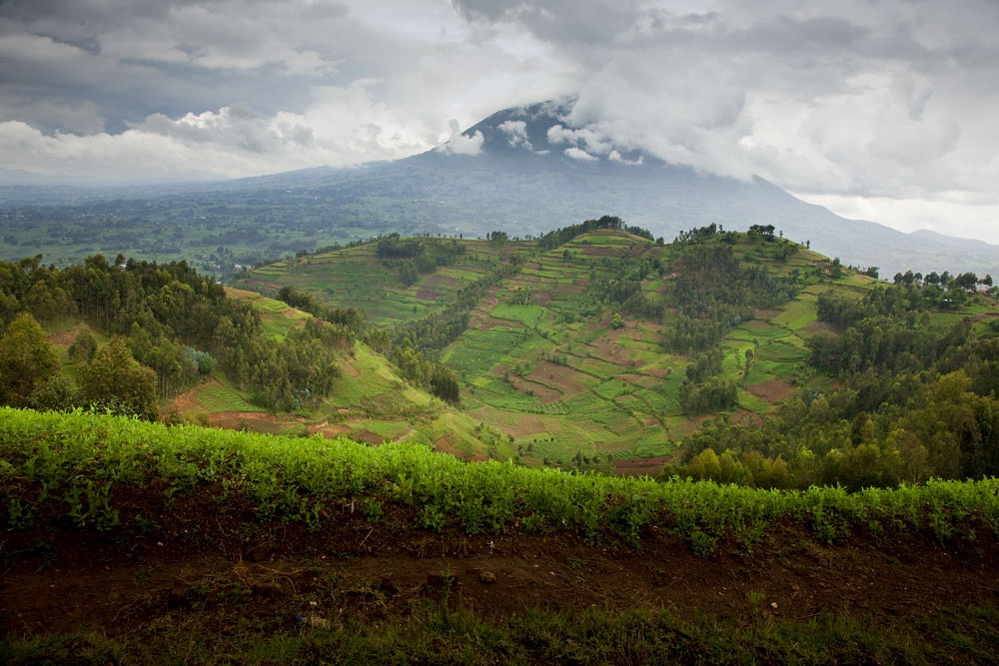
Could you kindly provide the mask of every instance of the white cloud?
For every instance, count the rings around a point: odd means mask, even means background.
[[[596,161],[600,159],[576,147],[571,147],[564,150],[564,154],[573,159],[583,161]]]
[[[508,145],[512,147],[523,147],[529,150],[533,151],[533,147],[528,136],[525,121],[505,121],[498,126],[499,130],[508,135]]]
[[[447,151],[471,153],[482,149],[481,137],[462,137],[443,120],[453,118],[464,127],[501,108],[572,94],[579,100],[548,139],[556,145],[616,161],[636,149],[709,173],[745,178],[757,174],[792,190],[846,202],[866,201],[876,220],[903,227],[913,219],[943,231],[966,227],[968,235],[991,235],[995,218],[982,213],[999,200],[999,139],[994,120],[999,99],[999,4],[991,0],[962,0],[959,8],[926,0],[844,0],[834,5],[785,0],[769,3],[705,0],[670,3],[650,0],[372,0],[261,2],[257,0],[38,0],[0,3],[0,168],[93,179],[234,177],[323,164],[340,165],[403,157],[450,140]],[[514,143],[527,139],[513,126],[504,130]]]
[[[608,156],[608,160],[626,165],[640,165],[644,163],[644,157],[640,154],[637,159],[631,160],[625,158],[616,150],[612,150]]]
[[[460,155],[475,155],[481,153],[484,138],[481,132],[477,131],[472,136],[466,136],[461,133],[459,124],[457,120],[451,119],[449,122],[451,133],[449,140],[436,148],[437,151],[445,154]]]
[[[874,220],[905,232],[910,232],[927,229],[962,238],[976,238],[999,246],[999,203],[966,202],[958,200],[894,199],[883,197],[865,197],[797,192],[796,196],[808,202],[823,206],[839,215],[852,219]]]

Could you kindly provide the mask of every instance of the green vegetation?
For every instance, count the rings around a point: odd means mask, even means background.
[[[945,323],[934,322],[930,311],[953,301],[947,294],[964,293],[965,287],[957,280],[945,292],[935,283],[909,283],[874,287],[859,297],[826,290],[817,297],[817,319],[830,328],[811,336],[808,343],[810,369],[832,374],[840,385],[835,392],[818,389],[800,390],[759,427],[738,426],[722,418],[687,440],[685,464],[675,464],[663,471],[667,477],[674,474],[768,487],[806,487],[812,484],[842,484],[850,489],[922,482],[932,477],[958,479],[999,475],[999,402],[995,399],[999,380],[999,338],[974,336],[972,318]]]
[[[826,613],[804,622],[760,617],[747,624],[700,615],[686,621],[670,610],[643,606],[622,611],[599,608],[558,612],[534,607],[506,621],[485,618],[469,609],[426,602],[404,614],[350,620],[336,631],[325,627],[288,630],[268,619],[246,618],[228,631],[216,632],[200,624],[177,621],[124,638],[79,634],[54,637],[16,638],[0,646],[0,659],[11,665],[46,663],[218,663],[220,654],[244,664],[323,662],[361,666],[374,663],[401,664],[526,664],[549,663],[597,664],[618,663],[625,655],[630,664],[704,663],[717,664],[777,663],[809,664],[864,663],[953,663],[988,664],[999,647],[999,612],[994,606],[938,607],[907,624],[870,617],[855,618]]]
[[[721,539],[751,545],[779,524],[791,521],[807,527],[818,539],[829,541],[863,527],[904,531],[929,529],[944,543],[985,527],[993,534],[999,529],[999,481],[932,481],[895,490],[869,489],[850,494],[836,486],[798,491],[760,490],[702,482],[667,482],[571,474],[551,469],[527,469],[496,461],[470,466],[417,444],[398,444],[373,448],[343,439],[295,439],[180,426],[170,427],[109,415],[42,413],[0,409],[0,498],[8,528],[30,526],[35,515],[65,516],[79,526],[105,530],[117,527],[129,512],[127,487],[159,496],[143,497],[145,506],[158,506],[157,515],[144,515],[145,520],[167,520],[175,498],[211,488],[224,489],[216,507],[223,518],[229,504],[247,502],[258,518],[276,518],[316,526],[322,513],[346,510],[362,498],[394,506],[412,517],[413,524],[430,531],[455,530],[468,534],[504,532],[519,526],[528,531],[570,530],[587,540],[613,538],[640,546],[643,529],[652,526],[686,537],[696,552],[712,553]],[[145,483],[150,478],[160,479],[155,490]]]
[[[714,225],[682,233],[673,244],[665,244],[615,218],[605,217],[550,232],[532,240],[513,241],[505,232],[489,232],[486,241],[387,236],[375,243],[306,256],[248,274],[244,285],[307,289],[328,308],[356,307],[367,312],[367,340],[391,359],[405,380],[429,389],[436,368],[448,368],[457,381],[461,406],[467,414],[511,438],[523,462],[576,468],[576,452],[604,453],[615,459],[681,452],[675,463],[686,463],[705,449],[701,443],[685,439],[701,428],[705,416],[725,415],[750,430],[754,421],[775,416],[782,401],[831,389],[830,367],[814,362],[832,337],[824,315],[829,299],[859,304],[878,282],[781,237],[768,224],[738,235]],[[925,294],[919,306],[948,337],[934,344],[949,346],[988,327],[960,328],[963,317],[990,317],[997,312],[993,300],[984,294],[971,294],[950,276]],[[405,288],[393,263],[422,256],[429,258],[415,283]],[[854,482],[836,474],[795,476],[795,488],[819,482]],[[602,462],[583,469],[608,469]],[[738,458],[753,447],[730,453]],[[778,453],[764,454],[773,464]]]
[[[146,391],[146,379],[141,390],[126,371],[135,360],[155,373],[152,384],[159,399],[166,399],[200,383],[219,367],[231,380],[250,392],[254,401],[267,408],[295,409],[328,394],[337,373],[338,348],[353,341],[354,332],[345,322],[321,326],[315,321],[284,331],[281,340],[265,336],[260,317],[249,304],[227,297],[223,288],[212,280],[202,278],[183,262],[161,265],[118,258],[112,265],[99,255],[63,270],[42,266],[36,257],[13,264],[0,262],[0,325],[7,327],[7,341],[27,335],[23,311],[51,326],[77,319],[106,335],[120,336],[130,358],[115,350],[113,364],[97,350],[89,332],[74,342],[71,358],[86,365],[79,374],[83,402],[109,407],[126,406],[125,412],[154,416],[157,411]],[[30,378],[29,384],[6,387],[5,403],[26,405],[31,393],[50,376],[50,364],[37,357],[32,360],[7,356],[12,373],[17,365],[32,364],[36,370],[21,377]],[[64,403],[45,406],[70,409],[80,402],[69,399]],[[125,382],[122,396],[113,392],[114,385]],[[35,332],[35,344],[24,347],[40,354]]]

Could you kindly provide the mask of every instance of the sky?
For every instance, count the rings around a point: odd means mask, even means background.
[[[999,1],[847,0],[828,1],[752,0],[313,0],[0,0],[0,178],[33,174],[50,181],[83,183],[160,182],[236,178],[322,165],[345,166],[404,157],[439,145],[484,117],[506,107],[568,97],[578,99],[563,125],[623,151],[639,149],[705,173],[742,178],[762,176],[796,195],[847,217],[868,219],[906,231],[924,228],[999,244]]]

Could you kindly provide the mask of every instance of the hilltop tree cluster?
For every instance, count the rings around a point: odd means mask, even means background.
[[[454,265],[466,251],[466,245],[458,243],[455,239],[444,240],[429,238],[419,238],[401,239],[397,232],[377,239],[376,248],[377,254],[387,268],[399,267],[401,279],[405,287],[415,284],[420,274],[433,273],[438,267]]]
[[[243,388],[248,389],[261,406],[293,410],[313,396],[327,395],[338,372],[336,354],[353,335],[348,327],[310,324],[279,342],[262,335],[260,319],[249,304],[227,298],[221,285],[202,277],[184,262],[160,264],[124,259],[120,254],[113,264],[98,254],[81,263],[61,270],[41,263],[41,256],[14,263],[0,263],[0,322],[8,331],[8,336],[18,336],[26,313],[43,324],[80,319],[97,332],[112,337],[111,350],[98,349],[93,335],[84,326],[70,350],[71,359],[86,364],[80,373],[78,391],[48,391],[46,407],[71,407],[75,404],[104,404],[101,394],[118,401],[107,406],[130,405],[120,410],[152,417],[155,410],[148,404],[175,394],[199,382],[218,367]],[[142,386],[152,376],[154,391],[141,408],[125,389],[103,394],[93,386],[125,386],[134,368],[129,359],[154,373],[143,373]],[[31,400],[27,387],[5,386],[4,399],[10,405]],[[59,394],[67,398],[63,404],[50,404]],[[96,380],[110,372],[111,379]]]

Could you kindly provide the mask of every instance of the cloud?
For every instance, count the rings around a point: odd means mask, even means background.
[[[437,147],[436,150],[444,154],[459,155],[475,155],[481,153],[484,138],[481,132],[477,131],[472,136],[466,136],[461,134],[459,124],[457,120],[451,119],[449,123],[451,134],[447,142]]]
[[[626,165],[640,165],[644,163],[644,156],[640,155],[635,159],[631,160],[624,157],[616,150],[612,150],[608,156],[608,160]]]
[[[738,0],[529,0],[287,0],[6,0],[0,11],[0,168],[23,168],[39,174],[115,179],[236,177],[322,164],[340,165],[404,157],[450,140],[450,152],[481,150],[477,137],[461,137],[446,121],[454,118],[462,128],[501,108],[555,98],[561,128],[547,138],[556,146],[615,161],[633,158],[640,151],[699,171],[745,179],[757,174],[799,193],[835,202],[867,201],[888,218],[902,220],[900,201],[924,202],[936,219],[918,218],[946,231],[962,207],[986,234],[981,207],[997,203],[999,139],[994,119],[999,99],[999,4],[991,0],[962,0],[959,12],[952,5],[924,0],[844,0],[835,6],[791,0],[749,4]],[[516,125],[504,129],[507,140],[526,147]]]
[[[640,149],[672,163],[692,166],[698,171],[744,179],[759,175],[790,189],[840,203],[860,199],[871,202],[866,212],[901,221],[899,201],[938,202],[935,225],[946,232],[950,212],[961,206],[948,201],[949,191],[967,198],[995,200],[999,178],[999,133],[995,133],[991,110],[999,107],[999,38],[987,26],[999,25],[999,4],[985,0],[962,1],[960,12],[945,4],[926,2],[845,0],[834,8],[789,0],[761,5],[725,0],[685,3],[683,11],[645,0],[536,0],[452,0],[461,15],[470,25],[522,31],[577,67],[578,101],[560,126],[549,132],[549,141],[603,156]],[[979,234],[990,233],[980,210],[968,209],[968,218],[978,220]]]
[[[566,156],[579,161],[597,161],[599,158],[589,154],[577,147],[571,147],[564,150]]]
[[[528,136],[525,121],[505,121],[498,126],[499,130],[508,135],[508,145],[512,147],[523,147],[533,152],[533,147]]]

